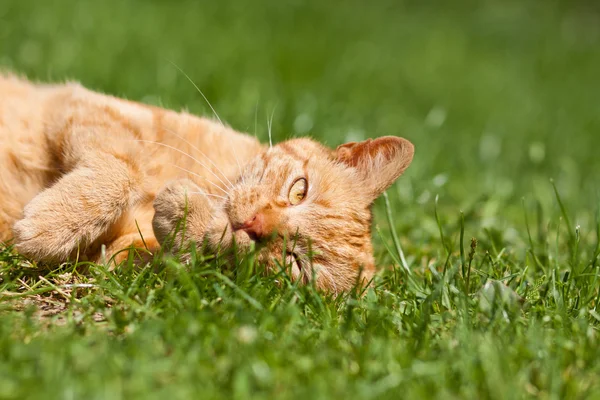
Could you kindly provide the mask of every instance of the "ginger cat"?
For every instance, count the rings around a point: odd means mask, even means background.
[[[269,268],[276,268],[276,260],[291,266],[291,277],[306,282],[314,276],[318,287],[335,292],[351,288],[359,277],[369,281],[375,269],[371,241],[371,203],[399,177],[413,160],[414,147],[408,140],[392,136],[341,145],[334,151],[308,138],[289,140],[271,147],[262,145],[253,137],[239,133],[214,121],[128,101],[90,91],[74,83],[55,85],[35,84],[13,76],[0,74],[0,241],[12,240],[21,254],[41,262],[63,262],[78,253],[99,262],[101,245],[105,244],[107,257],[115,254],[117,263],[127,257],[127,252],[118,252],[129,246],[156,250],[186,213],[183,242],[206,242],[212,248],[237,246],[243,250],[255,242],[259,245],[258,259]]]

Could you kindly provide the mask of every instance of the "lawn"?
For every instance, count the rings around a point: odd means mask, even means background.
[[[600,289],[600,8],[594,1],[460,0],[450,2],[381,0],[130,1],[4,0],[0,2],[0,64],[38,80],[78,80],[90,88],[141,101],[210,116],[212,111],[180,69],[198,85],[224,121],[267,142],[268,121],[272,119],[273,141],[308,134],[334,147],[345,141],[390,134],[408,137],[416,146],[415,160],[405,175],[376,203],[373,236],[380,273],[369,292],[332,298],[309,287],[296,287],[283,277],[263,277],[250,262],[243,261],[233,270],[209,255],[196,257],[192,268],[161,260],[141,270],[126,265],[115,271],[87,264],[44,267],[30,264],[6,246],[0,248],[0,399],[186,399],[301,398],[305,399],[424,398],[600,398]]]

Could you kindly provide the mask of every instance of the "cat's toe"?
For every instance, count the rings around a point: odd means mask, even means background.
[[[16,222],[13,227],[13,234],[16,251],[23,255],[36,261],[53,262],[58,262],[67,259],[73,247],[73,237],[68,235],[63,236],[56,233],[55,224],[49,224],[42,221],[38,221],[34,218],[25,218]]]

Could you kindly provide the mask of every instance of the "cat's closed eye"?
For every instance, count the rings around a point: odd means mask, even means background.
[[[308,186],[307,180],[304,178],[298,178],[292,185],[289,192],[288,199],[291,205],[296,205],[300,203],[305,197],[307,192]]]

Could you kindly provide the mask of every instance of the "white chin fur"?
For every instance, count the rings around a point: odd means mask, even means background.
[[[287,266],[291,266],[291,272],[290,270],[292,280],[297,281],[295,280],[302,279],[303,276],[300,265],[299,266],[294,256],[290,255],[287,255],[285,261],[285,265]]]

